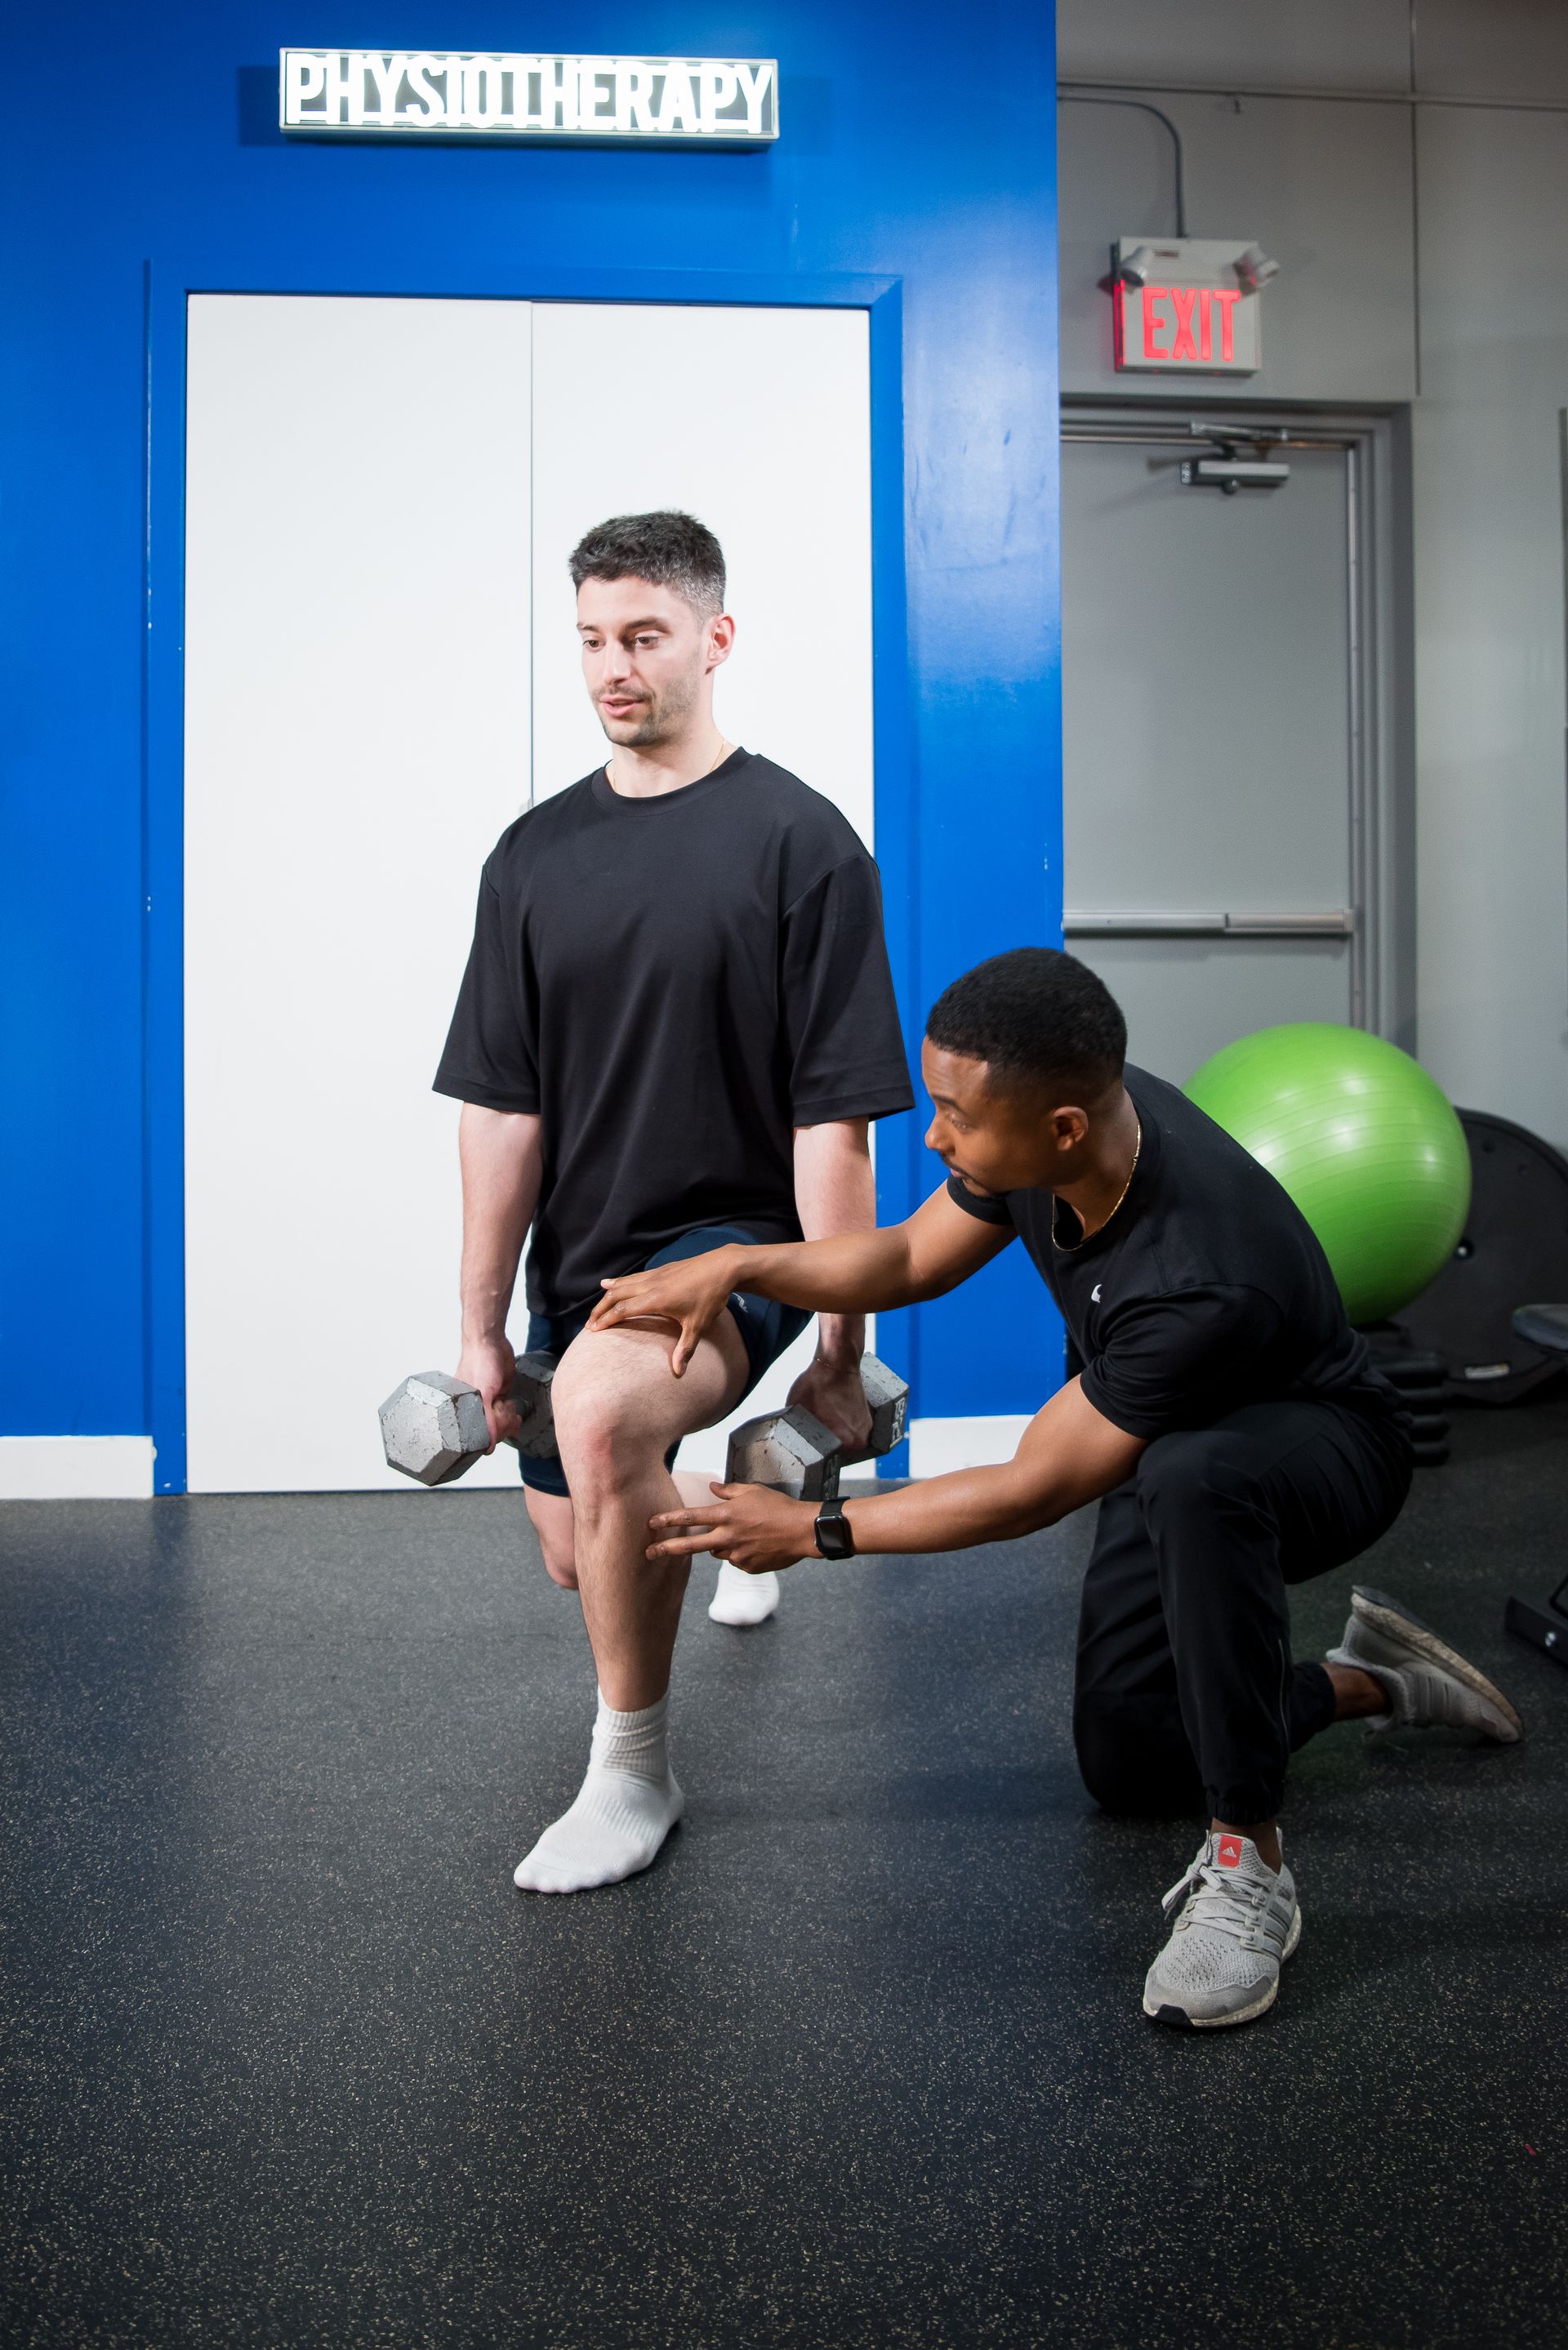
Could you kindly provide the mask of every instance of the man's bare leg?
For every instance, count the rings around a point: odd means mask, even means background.
[[[563,1589],[576,1590],[578,1586],[575,1551],[575,1532],[573,1504],[570,1499],[524,1487],[526,1506],[540,1544],[548,1577]]]
[[[547,1575],[561,1589],[577,1590],[574,1513],[570,1499],[525,1487],[526,1506],[537,1536]],[[778,1601],[777,1575],[750,1575],[718,1562],[718,1591],[708,1613],[716,1621],[742,1625],[758,1623],[775,1611]],[[710,1500],[711,1481],[705,1473],[674,1471],[674,1482],[683,1506],[697,1506]],[[730,1605],[722,1607],[720,1594],[724,1594]]]
[[[609,1705],[622,1710],[644,1707],[664,1695],[688,1569],[685,1560],[648,1560],[649,1520],[656,1512],[679,1506],[679,1492],[663,1456],[676,1439],[725,1416],[744,1384],[749,1364],[732,1319],[722,1316],[678,1381],[670,1370],[668,1329],[629,1326],[582,1335],[563,1357],[551,1393],[562,1462],[573,1494],[576,1572],[601,1689]]]
[[[552,1404],[563,1466],[571,1487],[576,1573],[598,1678],[599,1709],[585,1784],[572,1808],[546,1830],[514,1874],[521,1888],[545,1892],[575,1891],[618,1880],[649,1865],[680,1813],[683,1798],[668,1765],[664,1729],[670,1668],[690,1563],[647,1559],[649,1518],[680,1501],[663,1455],[677,1438],[724,1417],[743,1386],[748,1362],[738,1333],[727,1315],[704,1340],[679,1382],[669,1369],[669,1332],[635,1326],[582,1335],[565,1354],[552,1387]]]
[[[739,1628],[753,1627],[775,1614],[781,1595],[777,1574],[746,1575],[722,1560],[717,1565],[716,1588],[708,1613],[713,1621]],[[579,1587],[576,1565],[574,1514],[570,1500],[525,1487],[527,1509],[538,1538],[546,1572],[560,1588],[575,1591]],[[683,1506],[692,1507],[708,1502],[711,1482],[706,1474],[676,1471],[674,1482]],[[691,1564],[695,1570],[700,1561],[695,1556]]]

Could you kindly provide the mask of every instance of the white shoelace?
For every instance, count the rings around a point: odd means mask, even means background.
[[[1269,1886],[1229,1869],[1221,1869],[1209,1858],[1207,1849],[1198,1856],[1180,1879],[1162,1898],[1162,1909],[1167,1918],[1185,1896],[1191,1895],[1189,1905],[1178,1921],[1178,1929],[1205,1926],[1244,1940],[1261,1929],[1271,1892]]]

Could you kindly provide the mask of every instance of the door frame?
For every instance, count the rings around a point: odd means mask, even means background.
[[[1200,448],[1204,433],[1282,438],[1283,447],[1342,448],[1345,461],[1349,805],[1347,810],[1350,908],[1355,917],[1349,952],[1352,1023],[1415,1049],[1415,885],[1414,669],[1410,582],[1408,412],[1207,400],[1064,398],[1061,406],[1062,440]]]
[[[505,271],[468,270],[459,283],[410,285],[372,267],[348,282],[339,270],[264,276],[148,261],[143,269],[141,699],[143,1143],[144,1378],[155,1451],[154,1493],[184,1493],[187,1485],[184,1216],[183,821],[185,464],[188,300],[196,294],[865,309],[868,318],[870,429],[874,803],[877,860],[883,878],[888,953],[900,1001],[912,1019],[920,1002],[916,895],[919,868],[910,702],[905,528],[902,278],[871,275]],[[918,1123],[906,1146],[877,1151],[878,1222],[899,1221],[917,1202],[920,1142]],[[885,1465],[888,1474],[903,1467],[903,1450]]]

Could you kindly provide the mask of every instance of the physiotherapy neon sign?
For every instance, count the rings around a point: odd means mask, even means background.
[[[280,52],[280,126],[286,132],[306,137],[599,140],[728,148],[765,147],[778,136],[778,78],[775,59],[588,57],[374,49],[286,49]]]

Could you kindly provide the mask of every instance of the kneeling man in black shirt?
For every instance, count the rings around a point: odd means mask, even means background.
[[[553,1579],[578,1590],[598,1676],[598,1709],[582,1793],[518,1865],[517,1886],[544,1894],[587,1889],[646,1868],[683,1809],[666,1749],[670,1662],[691,1559],[646,1559],[648,1518],[680,1498],[670,1472],[681,1436],[723,1419],[805,1326],[807,1314],[737,1289],[674,1379],[661,1335],[649,1326],[584,1332],[604,1276],[714,1249],[847,1232],[876,1221],[867,1121],[913,1105],[883,937],[877,867],[840,810],[784,770],[725,741],[712,717],[713,680],[734,639],[718,540],[689,515],[659,513],[616,519],[589,533],[571,556],[585,681],[614,754],[606,765],[526,812],[504,833],[483,871],[472,950],[435,1088],[460,1098],[464,1220],[460,1376],[483,1394],[493,1442],[516,1430],[506,1319],[523,1246],[529,1233],[527,1347],[559,1358],[551,1393],[559,1458],[523,1456],[527,1504]],[[870,1419],[858,1373],[864,1322],[829,1308],[819,1324],[816,1356],[791,1394],[848,1444],[865,1441]],[[758,1621],[776,1598],[727,1567],[711,1612],[729,1623]]]
[[[948,988],[929,1020],[922,1066],[935,1112],[927,1140],[950,1170],[949,1182],[900,1227],[805,1246],[739,1247],[607,1284],[595,1326],[655,1314],[680,1325],[671,1367],[680,1370],[734,1287],[797,1305],[870,1313],[944,1295],[1019,1237],[1061,1307],[1080,1368],[1032,1421],[1011,1463],[937,1477],[893,1494],[820,1510],[753,1487],[714,1487],[711,1503],[655,1517],[650,1557],[709,1547],[753,1573],[810,1556],[937,1551],[1022,1535],[1100,1500],[1079,1630],[1074,1730],[1087,1789],[1108,1810],[1158,1814],[1203,1807],[1210,1826],[1193,1863],[1165,1900],[1175,1929],[1145,1982],[1144,2010],[1157,2020],[1206,2028],[1246,2022],[1270,2006],[1301,1926],[1277,1824],[1289,1752],[1335,1720],[1468,1726],[1505,1742],[1521,1734],[1514,1709],[1476,1669],[1386,1594],[1357,1586],[1344,1642],[1324,1663],[1292,1661],[1286,1586],[1352,1560],[1394,1523],[1413,1467],[1406,1414],[1349,1324],[1318,1241],[1277,1180],[1172,1086],[1125,1064],[1126,1024],[1102,982],[1068,954],[1024,948],[981,965]]]

